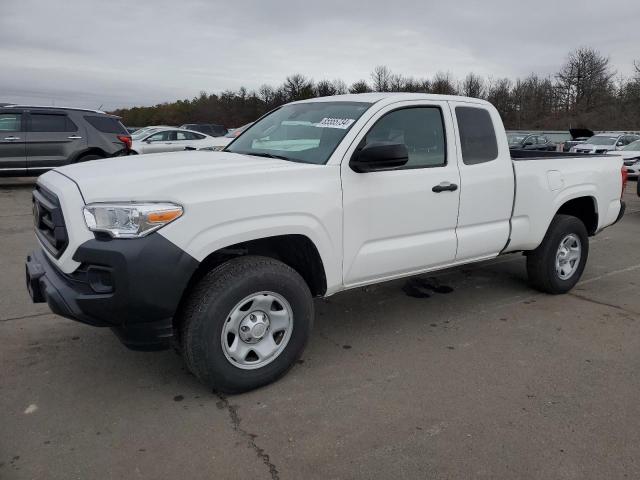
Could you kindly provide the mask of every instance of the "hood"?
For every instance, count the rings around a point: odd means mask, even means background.
[[[589,129],[583,128],[573,128],[568,130],[570,134],[572,139],[575,139],[581,137],[592,137],[595,133]]]
[[[249,179],[254,184],[258,178],[264,180],[270,175],[277,175],[291,171],[314,171],[319,168],[328,168],[323,165],[315,165],[223,152],[201,151],[181,152],[125,156],[93,161],[61,167],[54,170],[73,180],[79,187],[86,202],[129,201],[171,201],[180,202],[183,197],[191,192],[208,190],[233,188],[236,183],[240,186]]]

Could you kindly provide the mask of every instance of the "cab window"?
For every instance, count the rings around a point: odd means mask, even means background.
[[[386,114],[373,126],[364,139],[362,146],[374,143],[405,144],[409,155],[408,163],[399,169],[438,167],[446,165],[446,146],[442,113],[439,107],[413,107],[399,109]]]
[[[471,107],[456,107],[455,111],[457,120],[460,139],[463,162],[467,165],[473,165],[494,160],[498,157],[498,150],[495,130],[489,112],[483,108]]]

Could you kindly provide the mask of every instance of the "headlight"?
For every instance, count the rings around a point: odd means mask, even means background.
[[[84,206],[83,211],[86,225],[91,230],[97,232],[105,232],[115,238],[136,238],[145,236],[161,228],[181,216],[184,209],[179,205],[168,203],[95,203]]]

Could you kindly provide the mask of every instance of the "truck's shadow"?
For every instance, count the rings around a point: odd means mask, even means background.
[[[0,190],[32,189],[35,184],[37,180],[37,177],[0,177]]]

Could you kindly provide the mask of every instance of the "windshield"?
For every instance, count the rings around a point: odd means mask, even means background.
[[[519,144],[523,142],[527,135],[517,134],[509,134],[507,135],[508,139],[508,143],[513,145],[514,144]]]
[[[255,123],[224,150],[229,152],[277,158],[304,163],[325,164],[333,152],[352,126],[372,104],[361,102],[337,102],[315,102],[286,105],[274,111]]]
[[[640,151],[640,140],[637,140],[633,142],[621,149],[624,151]]]
[[[614,137],[597,135],[588,139],[585,143],[591,144],[594,145],[614,145],[618,137]]]

